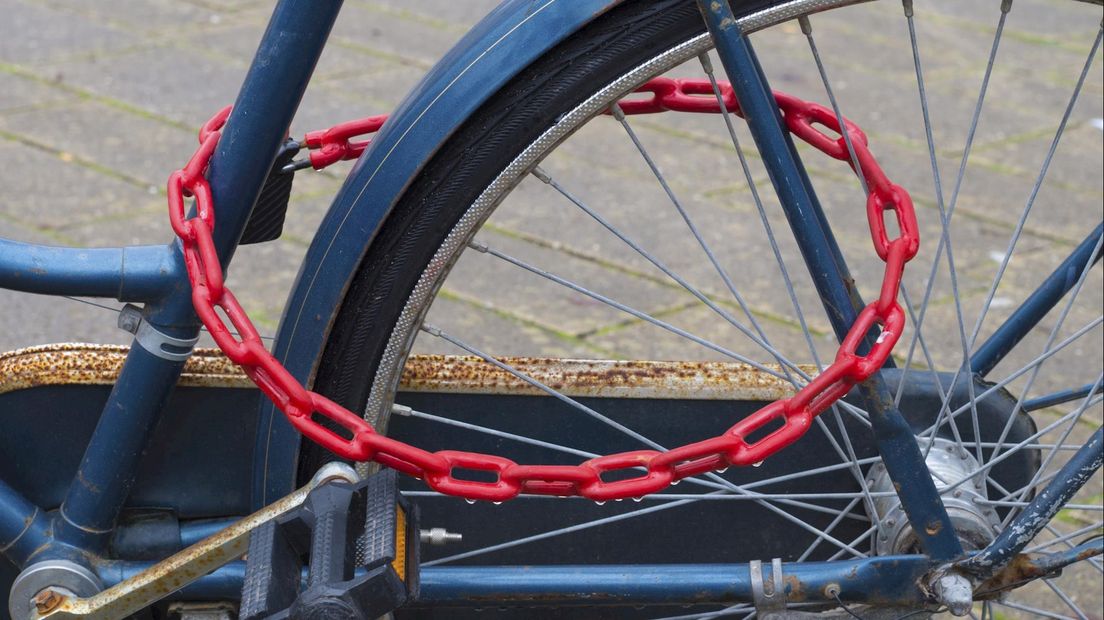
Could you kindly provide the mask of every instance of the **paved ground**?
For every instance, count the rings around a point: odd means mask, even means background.
[[[120,0],[92,3],[70,0],[0,0],[0,234],[21,241],[92,246],[166,241],[163,180],[191,154],[197,125],[233,98],[266,21],[271,2],[248,0]],[[1099,23],[1099,15],[1071,23],[1069,16],[1088,7],[1068,2],[1022,2],[1013,10],[957,211],[954,245],[965,315],[975,317],[1030,190]],[[670,335],[482,255],[465,256],[432,313],[433,320],[492,353],[572,355],[585,357],[716,358],[714,351],[686,348]],[[939,229],[937,205],[915,93],[915,79],[899,4],[813,20],[843,110],[865,128],[893,178],[916,197],[926,245],[909,281],[913,303],[921,298]],[[495,1],[349,0],[293,127],[293,135],[353,117],[388,111],[446,49]],[[765,244],[754,203],[742,178],[717,173],[736,164],[717,120],[668,116],[633,119],[633,124],[780,351],[809,362],[808,350]],[[748,345],[710,311],[531,178],[522,184],[518,198],[495,216],[480,241],[572,278],[724,346],[748,352]],[[1102,190],[1101,59],[1088,68],[1089,77],[981,334],[989,333],[1100,218]],[[550,172],[608,215],[736,316],[740,312],[621,131],[613,122],[589,126],[544,165]],[[921,3],[920,26],[927,82],[934,109],[933,123],[945,195],[950,195],[997,14],[993,3]],[[230,280],[263,330],[274,333],[282,304],[316,225],[347,168],[300,176],[284,239],[241,249]],[[114,326],[114,313],[85,304],[0,291],[0,350],[54,341],[128,342]],[[859,188],[842,164],[809,157],[811,173],[861,286],[868,297],[881,272],[870,251]],[[794,24],[757,39],[774,86],[820,102],[826,100],[807,47]],[[1094,381],[1102,365],[1100,326],[1071,345],[1038,380],[1032,393]],[[946,368],[961,353],[955,307],[946,276],[939,276],[924,336],[936,363]],[[1097,268],[1057,335],[1062,339],[1099,316],[1104,291]],[[798,263],[790,261],[818,351],[831,355],[832,339]],[[1042,351],[1057,317],[1049,316],[1000,370],[1012,371]],[[754,158],[751,166],[761,191],[770,195],[765,173]],[[1077,432],[1081,436],[1100,423],[1099,406]],[[782,220],[771,210],[784,250],[791,249]],[[421,351],[457,352],[437,342],[426,342]],[[1100,616],[1099,597],[1089,603]]]

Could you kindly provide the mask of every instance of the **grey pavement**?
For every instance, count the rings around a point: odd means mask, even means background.
[[[0,235],[22,241],[83,246],[165,242],[169,237],[163,189],[168,173],[188,160],[199,124],[233,98],[265,25],[271,2],[256,0],[0,0]],[[1100,23],[1099,10],[1080,3],[1018,0],[1011,14],[954,218],[953,241],[965,330],[971,330]],[[790,269],[805,317],[795,315],[723,126],[717,117],[669,114],[629,119],[778,350],[802,363],[813,361],[799,319],[806,318],[818,356],[830,360],[835,342],[780,214],[762,164],[753,155],[751,169]],[[720,355],[485,255],[469,252],[463,256],[430,313],[431,320],[494,354],[657,359],[725,359]],[[917,205],[924,246],[906,280],[915,305],[923,295],[941,226],[901,4],[885,2],[813,18],[814,31],[843,112],[862,126],[891,178],[911,191]],[[492,0],[348,0],[292,129],[293,136],[351,118],[388,112],[447,49],[496,2]],[[718,344],[769,363],[771,357],[541,182],[527,178],[477,237],[481,242],[567,277]],[[616,122],[598,119],[543,162],[546,169],[741,321],[743,314]],[[1101,218],[1102,187],[1102,63],[1099,53],[980,334],[985,338]],[[917,20],[944,194],[949,200],[997,16],[996,2],[919,1]],[[263,332],[274,334],[285,298],[315,228],[350,165],[344,163],[324,173],[299,174],[284,236],[280,241],[240,249],[229,281]],[[112,300],[87,303],[0,291],[0,350],[58,341],[127,343],[127,335],[115,328]],[[846,165],[804,150],[809,171],[864,296],[874,296],[882,269],[870,246],[861,190]],[[814,101],[828,102],[804,38],[792,22],[754,38],[774,86]],[[958,315],[944,263],[937,276],[923,334],[936,366],[953,369],[961,355]],[[1094,381],[1104,363],[1099,325],[1047,364],[1031,394]],[[1097,267],[1058,333],[1059,340],[1099,317],[1104,287]],[[995,373],[1011,372],[1043,351],[1058,314],[1052,312]],[[1100,618],[1099,573],[1078,578],[1097,594],[1079,593]],[[1100,406],[1089,410],[1074,436],[1083,436],[1101,424]],[[448,343],[422,339],[418,351],[457,353]],[[1099,475],[1086,501],[1102,502]],[[700,77],[695,62],[671,74]],[[904,362],[911,326],[896,354]],[[1069,514],[1075,524],[1098,515]]]

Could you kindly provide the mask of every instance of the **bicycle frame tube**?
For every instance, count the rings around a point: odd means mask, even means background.
[[[779,198],[820,296],[838,337],[842,341],[862,306],[845,264],[792,141],[783,127],[779,111],[766,78],[750,44],[735,20],[727,0],[697,0],[719,54]],[[859,387],[865,408],[869,412],[879,452],[891,477],[899,486],[899,497],[925,551],[935,559],[947,561],[961,556],[962,549],[916,442],[913,432],[896,407],[883,378],[877,373]]]

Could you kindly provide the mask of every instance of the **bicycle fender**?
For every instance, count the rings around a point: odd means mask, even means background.
[[[404,99],[355,165],[321,223],[308,250],[284,310],[272,352],[294,375],[309,386],[342,298],[366,250],[389,213],[410,182],[452,134],[503,85],[548,50],[623,0],[505,0],[461,39]],[[252,501],[257,509],[292,490],[295,481],[299,436],[269,401],[261,399]]]

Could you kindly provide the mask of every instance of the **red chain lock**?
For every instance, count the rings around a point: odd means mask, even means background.
[[[843,133],[849,138],[858,169],[869,190],[867,214],[875,251],[887,263],[879,297],[861,312],[840,347],[833,363],[791,397],[773,402],[735,424],[722,435],[666,451],[641,450],[598,457],[575,466],[518,464],[500,456],[449,450],[432,453],[379,434],[363,418],[323,396],[305,389],[267,350],[254,326],[225,283],[212,238],[216,214],[205,172],[230,110],[226,107],[205,124],[200,133],[200,146],[187,165],[170,177],[168,187],[170,223],[182,242],[195,310],[221,350],[237,364],[303,435],[343,458],[358,461],[374,461],[420,479],[439,492],[475,500],[506,501],[521,493],[584,497],[597,501],[637,497],[660,491],[678,480],[735,465],[756,464],[802,437],[817,416],[882,367],[904,329],[904,312],[897,300],[905,263],[915,257],[920,243],[912,201],[904,189],[890,182],[870,151],[865,133],[846,119],[842,125],[831,109],[777,91],[774,96],[791,133],[834,159],[848,162],[854,168]],[[656,78],[636,89],[652,97],[622,101],[619,105],[626,115],[674,111],[720,113],[711,81]],[[315,169],[359,156],[369,142],[350,139],[380,129],[387,116],[377,116],[337,125],[329,130],[309,133],[302,144],[313,150],[310,160]],[[456,469],[494,473],[493,482],[467,481],[453,475]],[[726,110],[742,115],[730,84],[719,83]],[[874,347],[862,357],[856,352],[865,336],[876,324],[881,330]],[[896,216],[900,236],[889,240],[884,219],[888,209]],[[318,414],[347,431],[347,439],[313,419]],[[194,197],[196,216],[186,219],[184,198]],[[633,477],[608,481],[602,475],[614,472],[634,472]],[[779,427],[749,444],[749,436],[779,423]],[[222,309],[240,338],[236,338],[216,309]],[[837,139],[815,128],[818,124],[839,135]]]

